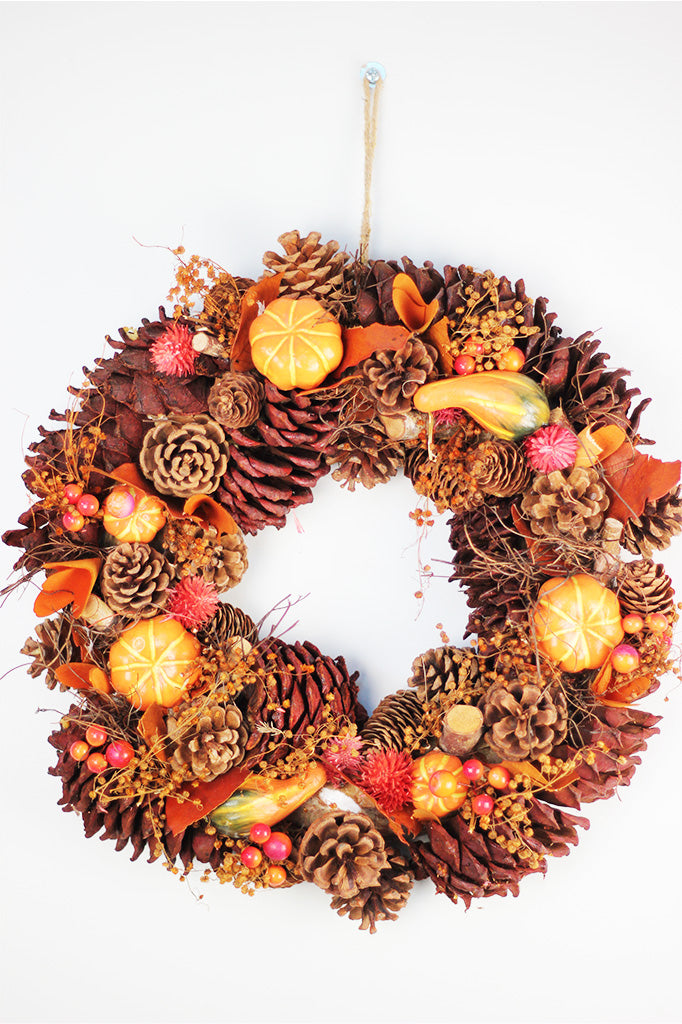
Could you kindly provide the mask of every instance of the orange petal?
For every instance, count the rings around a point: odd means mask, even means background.
[[[609,658],[603,665],[592,682],[590,687],[593,693],[597,696],[601,696],[608,688],[611,681],[613,670],[612,664]]]
[[[591,427],[587,427],[579,433],[578,437],[580,444],[575,464],[575,468],[585,468],[590,467],[607,458],[621,447],[626,440],[626,433],[616,425],[608,425],[592,431]]]
[[[374,353],[380,351],[396,351],[403,347],[411,334],[405,327],[374,324],[368,327],[358,327],[343,329],[342,338],[344,346],[344,356],[341,363],[333,373],[332,378],[338,378],[346,369],[356,366]]]
[[[190,497],[184,502],[183,511],[185,515],[193,516],[210,525],[214,525],[220,534],[233,534],[239,532],[239,528],[231,515],[221,505],[208,495],[197,494]]]
[[[401,320],[411,332],[421,333],[429,327],[439,310],[439,302],[435,299],[427,305],[420,293],[414,281],[407,274],[401,273],[394,278],[392,290],[392,301]]]
[[[151,704],[145,711],[139,720],[137,728],[138,733],[159,760],[167,761],[168,757],[164,749],[163,740],[167,733],[165,709],[157,704]]]
[[[45,617],[65,607],[72,602],[74,618],[80,616],[91,594],[103,561],[99,558],[86,559],[45,564],[46,571],[54,570],[47,577],[34,603],[34,613],[40,617]]]
[[[267,275],[247,290],[242,299],[239,326],[230,350],[230,367],[233,372],[245,372],[254,369],[249,338],[249,327],[259,314],[259,306],[262,304],[266,306],[278,297],[280,284],[283,274],[274,275]]]
[[[454,376],[454,360],[450,348],[450,342],[447,319],[444,317],[430,327],[427,337],[431,343],[435,345],[439,353],[439,370],[447,377]]]
[[[54,672],[55,677],[64,686],[77,689],[86,690],[95,689],[105,694],[112,691],[106,674],[100,669],[89,663],[74,663],[60,665]]]
[[[134,463],[124,463],[109,473],[108,475],[117,482],[130,485],[148,495],[157,496],[155,492],[148,481],[143,477],[138,468]]]
[[[172,797],[166,799],[166,823],[173,834],[178,834],[203,817],[209,814],[232,795],[239,788],[250,773],[249,768],[241,766],[233,769],[209,783],[200,783],[195,787],[188,784],[186,788],[190,795],[188,799],[182,800]]]

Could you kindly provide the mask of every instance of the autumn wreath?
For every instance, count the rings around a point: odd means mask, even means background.
[[[565,339],[542,300],[487,270],[353,259],[335,243],[293,232],[280,236],[284,254],[265,253],[266,274],[256,283],[178,249],[173,312],[109,340],[116,354],[97,361],[68,411],[30,447],[24,481],[36,499],[4,541],[23,550],[16,567],[22,580],[45,573],[34,607],[41,621],[24,647],[32,674],[75,696],[50,741],[59,756],[50,773],[62,780],[61,806],[80,813],[87,837],[98,834],[185,874],[196,864],[245,890],[312,882],[331,895],[333,908],[371,929],[404,906],[415,878],[429,878],[453,900],[518,892],[519,880],[567,852],[586,820],[571,813],[627,784],[659,719],[635,706],[672,667],[671,636],[677,615],[671,580],[651,556],[681,530],[680,463],[663,463],[641,451],[639,406],[624,370],[612,370],[592,334]],[[248,565],[244,535],[283,525],[290,510],[312,500],[313,486],[328,471],[344,487],[373,487],[404,471],[421,499],[413,518],[426,529],[436,512],[450,514],[453,578],[462,582],[471,610],[468,646],[443,645],[415,657],[405,688],[386,697],[368,718],[344,659],[323,654],[310,642],[289,643],[221,597],[238,584]]]

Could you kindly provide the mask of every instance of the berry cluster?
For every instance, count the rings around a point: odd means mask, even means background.
[[[64,487],[64,496],[69,504],[67,509],[62,518],[62,524],[65,530],[75,533],[80,532],[85,525],[86,518],[95,516],[99,510],[99,501],[94,495],[83,492],[83,488],[80,484],[70,483]]]
[[[250,829],[249,836],[252,842],[259,846],[249,845],[243,849],[240,858],[243,865],[252,870],[259,868],[263,860],[263,853],[272,862],[267,871],[267,881],[269,886],[277,887],[283,884],[287,876],[286,871],[280,863],[288,858],[292,851],[292,843],[288,836],[281,832],[272,832],[269,826],[265,823],[255,823]]]
[[[109,739],[106,730],[98,726],[89,726],[86,731],[84,740],[73,741],[68,751],[76,761],[85,761],[89,770],[97,775],[110,767],[119,769],[127,767],[130,763],[134,755],[134,748],[125,741],[111,740],[104,750],[97,749],[93,750],[90,748],[103,748]]]

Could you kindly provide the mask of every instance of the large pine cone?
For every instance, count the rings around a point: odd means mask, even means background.
[[[587,539],[600,528],[610,499],[597,471],[592,469],[574,468],[536,476],[531,489],[522,499],[521,508],[529,520],[532,532],[537,536],[565,536],[579,541]]]
[[[524,681],[520,680],[496,683],[486,693],[480,704],[484,717],[486,742],[503,759],[518,761],[550,754],[553,749],[565,739],[568,725],[568,713],[566,697],[560,687],[549,685],[540,685],[532,680]]]
[[[335,441],[333,450],[327,457],[329,464],[335,466],[332,477],[352,492],[358,482],[367,489],[386,482],[394,476],[403,463],[403,450],[400,445],[389,440],[382,428],[375,421],[371,423],[362,423],[344,430]]]
[[[254,620],[241,609],[228,603],[221,602],[213,618],[197,631],[197,637],[203,645],[222,648],[232,637],[242,637],[250,643],[255,644],[258,638],[258,632]]]
[[[100,578],[102,596],[113,612],[130,617],[151,618],[163,610],[167,601],[169,588],[174,579],[174,570],[163,555],[146,543],[135,542],[121,544],[112,549],[106,559]]]
[[[68,688],[59,683],[54,673],[61,665],[81,660],[81,655],[74,641],[72,631],[73,627],[70,617],[62,612],[53,618],[43,620],[36,625],[35,637],[29,637],[25,642],[20,652],[33,660],[27,670],[32,678],[36,678],[45,672],[45,682],[49,689],[58,688],[63,691]]]
[[[466,695],[475,687],[479,674],[479,664],[473,649],[442,646],[427,651],[415,658],[412,664],[408,686],[415,688],[420,702],[431,701],[437,696],[442,696],[450,703],[455,704],[464,702]]]
[[[510,497],[525,491],[532,475],[531,470],[526,461],[521,448],[513,443],[497,440],[491,440],[478,445],[467,453],[466,468],[477,484],[482,493],[496,497]]]
[[[399,690],[384,697],[367,721],[361,733],[364,748],[373,747],[398,751],[420,745],[419,740],[424,738],[419,729],[424,715],[420,698],[412,689]]]
[[[645,616],[651,613],[661,613],[672,619],[674,612],[674,591],[671,578],[666,574],[664,566],[649,559],[640,560],[623,564],[619,571],[617,579],[618,588],[617,593],[623,611]]]
[[[347,291],[344,267],[350,259],[350,254],[339,250],[339,243],[333,240],[320,245],[321,233],[311,232],[303,239],[297,230],[284,233],[277,238],[284,250],[284,256],[270,251],[263,256],[263,264],[274,274],[283,274],[279,292],[280,296],[311,296],[338,315],[344,302],[348,302],[351,296]]]
[[[254,534],[267,525],[284,526],[287,514],[291,509],[312,501],[312,489],[319,478],[329,471],[323,455],[336,428],[338,412],[343,400],[339,393],[315,395],[295,390],[283,392],[266,380],[264,402],[260,419],[249,428],[227,432],[230,448],[227,469],[216,495],[229,511],[244,532]]]
[[[247,551],[242,534],[238,532],[231,534],[220,534],[214,526],[201,523],[189,518],[176,517],[169,520],[160,536],[161,543],[178,576],[197,575],[214,584],[219,592],[223,592],[237,585],[248,567]]]
[[[413,396],[420,386],[435,375],[438,356],[436,348],[415,338],[409,338],[400,350],[394,351],[379,351],[361,363],[361,370],[368,384],[368,391],[375,398],[378,414],[390,416],[411,410]]]
[[[671,542],[672,538],[682,532],[682,508],[681,489],[677,488],[655,502],[647,502],[640,517],[632,517],[626,522],[622,539],[622,544],[629,552],[651,558],[653,551],[667,548]]]
[[[180,769],[186,766],[194,777],[206,782],[211,781],[237,765],[243,760],[247,735],[241,712],[234,704],[212,703],[198,698],[176,712],[167,718],[168,737],[173,749],[172,764]]]
[[[401,322],[393,304],[392,297],[394,278],[398,273],[405,273],[412,279],[426,304],[437,298],[442,311],[443,303],[443,277],[434,267],[432,262],[427,261],[422,267],[418,267],[405,256],[402,269],[396,261],[370,261],[367,267],[356,265],[355,269],[358,280],[357,311],[360,322],[364,327],[377,322],[395,326]],[[440,311],[436,318],[440,317]]]
[[[251,730],[247,745],[247,755],[251,763],[264,759],[273,763],[292,747],[300,747],[310,741],[308,727],[318,728],[326,722],[328,714],[362,724],[367,716],[357,701],[357,673],[349,676],[343,657],[332,658],[323,654],[310,642],[287,644],[278,638],[254,649],[251,660],[256,678],[245,687],[238,701]]]
[[[360,921],[360,930],[369,930],[371,935],[376,932],[376,923],[385,920],[397,920],[397,914],[407,902],[414,880],[414,875],[404,857],[397,855],[390,847],[385,846],[390,865],[380,873],[378,884],[374,887],[361,889],[356,895],[348,899],[338,896],[333,898],[330,905],[341,916],[348,915],[349,920]]]
[[[198,416],[188,421],[169,420],[158,423],[145,435],[139,457],[140,467],[159,493],[185,498],[195,494],[210,494],[216,490],[227,467],[227,447],[223,428],[207,416]]]
[[[259,418],[264,394],[263,384],[254,374],[227,372],[217,378],[208,396],[208,409],[214,420],[227,430],[249,427]]]
[[[299,870],[304,881],[312,882],[328,893],[349,900],[365,889],[379,886],[381,872],[389,867],[384,840],[370,818],[363,814],[341,811],[332,811],[315,819],[302,838],[299,849]]]

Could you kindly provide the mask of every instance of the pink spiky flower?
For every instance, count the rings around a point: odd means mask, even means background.
[[[454,425],[463,418],[463,412],[460,408],[453,407],[437,410],[434,414],[434,418],[436,426],[441,427],[446,427]]]
[[[345,735],[333,738],[325,749],[321,757],[322,763],[328,775],[328,780],[331,785],[340,785],[345,781],[344,776],[351,777],[356,774],[360,767],[363,742],[359,736],[350,733]]]
[[[560,424],[551,424],[540,429],[525,439],[523,446],[526,458],[531,468],[538,472],[545,474],[570,467],[574,464],[578,451],[579,439],[570,429]]]
[[[220,602],[217,589],[214,584],[205,580],[200,576],[185,576],[170,592],[166,610],[171,616],[177,620],[187,629],[196,628],[209,621],[215,615]]]
[[[156,341],[150,346],[150,358],[156,370],[169,376],[184,376],[194,373],[196,354],[192,344],[193,334],[184,324],[172,323]]]
[[[363,763],[359,783],[377,802],[389,814],[401,809],[411,797],[413,764],[410,752],[378,749],[367,754]]]

